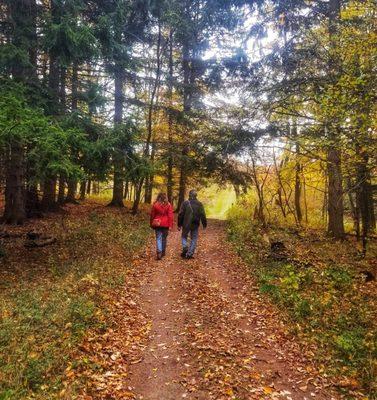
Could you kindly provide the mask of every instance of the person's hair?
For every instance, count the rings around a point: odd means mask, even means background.
[[[193,200],[197,198],[197,191],[193,189],[189,191],[189,199],[192,199]]]
[[[161,192],[157,195],[156,202],[164,203],[167,203],[168,201],[166,193]]]

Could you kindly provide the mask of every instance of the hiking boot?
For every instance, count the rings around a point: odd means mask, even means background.
[[[181,256],[182,258],[186,258],[186,257],[188,250],[189,249],[185,248],[182,250]]]
[[[166,252],[164,249],[161,254],[161,257],[165,257],[166,253]]]
[[[186,254],[185,258],[188,259],[192,259],[195,257],[193,256],[194,255]]]
[[[161,260],[162,258],[162,252],[157,252],[157,257],[156,258],[157,260]]]

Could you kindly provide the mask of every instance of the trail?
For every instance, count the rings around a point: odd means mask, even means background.
[[[132,363],[129,363],[128,373],[121,387],[127,387],[127,397],[118,396],[97,398],[131,398],[139,400],[175,400],[179,399],[202,400],[221,400],[284,399],[291,400],[318,399],[328,400],[341,398],[332,391],[330,385],[319,373],[310,359],[310,350],[300,348],[293,336],[289,335],[276,309],[260,294],[246,267],[232,250],[227,242],[223,222],[211,221],[206,231],[201,230],[198,251],[194,260],[181,260],[179,232],[170,232],[167,256],[161,261],[155,261],[154,242],[146,253],[144,267],[135,272],[134,278],[140,282],[132,301],[143,316],[144,325],[148,327],[148,333],[137,351],[133,349]]]

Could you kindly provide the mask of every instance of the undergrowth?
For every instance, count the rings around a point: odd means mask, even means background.
[[[0,291],[0,400],[37,399],[57,399],[62,386],[62,382],[73,353],[80,344],[88,329],[104,330],[108,327],[107,308],[104,294],[125,283],[129,263],[134,253],[143,246],[149,231],[141,216],[133,217],[126,213],[106,209],[99,212],[95,210],[79,215],[69,215],[61,226],[58,216],[42,223],[41,229],[46,229],[58,237],[58,244],[44,249],[25,250],[21,240],[6,244],[6,258],[2,261]]]
[[[253,221],[251,213],[246,207],[234,206],[229,213],[228,235],[238,253],[249,265],[250,271],[258,280],[260,291],[270,297],[288,318],[292,333],[298,335],[304,343],[308,343],[321,371],[332,375],[336,378],[340,390],[352,397],[352,391],[363,389],[370,399],[377,399],[377,359],[376,298],[373,282],[369,284],[364,282],[359,270],[367,265],[376,255],[376,248],[371,245],[369,259],[358,260],[354,243],[348,241],[335,243],[324,237],[314,238],[312,233],[292,234],[288,229],[270,228],[267,233],[259,228]],[[288,256],[283,260],[273,260],[266,236],[271,240],[283,241],[288,250]]]

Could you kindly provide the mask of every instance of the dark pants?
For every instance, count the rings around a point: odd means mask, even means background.
[[[164,254],[166,253],[167,238],[169,230],[168,228],[155,228],[156,240],[157,252]]]

